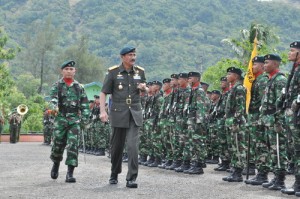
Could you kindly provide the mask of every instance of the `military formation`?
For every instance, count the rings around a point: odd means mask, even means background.
[[[293,63],[292,69],[288,77],[280,71],[281,57],[276,54],[268,54],[264,56],[257,56],[252,59],[254,80],[251,89],[251,99],[248,111],[246,107],[246,89],[243,85],[242,69],[231,67],[224,71],[224,76],[220,80],[220,90],[206,91],[209,85],[201,81],[201,73],[195,72],[173,74],[166,78],[162,82],[154,81],[147,83],[148,93],[141,96],[142,100],[144,122],[140,131],[139,164],[150,167],[154,167],[189,174],[203,174],[206,164],[218,164],[214,171],[228,171],[229,175],[221,179],[228,182],[244,182],[249,185],[259,185],[270,190],[279,190],[286,194],[300,196],[300,174],[299,170],[300,142],[300,72],[299,68],[300,62],[300,42],[296,41],[290,44],[290,50],[288,54],[288,60]],[[292,188],[285,188],[285,178],[287,174],[295,174],[295,182]],[[268,179],[268,173],[274,173],[274,179]],[[248,175],[255,175],[252,179],[248,179]],[[247,175],[245,181],[243,175]]]

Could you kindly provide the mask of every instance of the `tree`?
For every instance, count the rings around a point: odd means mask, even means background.
[[[89,53],[87,46],[88,46],[88,42],[86,38],[82,36],[78,45],[75,45],[68,48],[65,52],[63,57],[61,58],[62,62],[68,60],[74,60],[76,63],[76,70],[77,68],[76,79],[80,82],[86,84],[84,83],[89,83],[95,81],[102,81],[104,77],[105,70],[103,65],[103,61],[97,56],[93,54]]]
[[[258,44],[258,51],[264,53],[270,52],[274,47],[275,45],[279,43],[279,38],[273,31],[270,27],[265,25],[256,23],[252,23],[249,30],[245,29],[240,30],[240,38],[231,38],[223,39],[221,42],[226,45],[230,46],[235,54],[240,60],[246,66],[248,62],[251,55],[254,40],[255,36],[257,36]]]

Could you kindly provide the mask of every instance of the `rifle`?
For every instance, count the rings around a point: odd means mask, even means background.
[[[299,53],[297,52],[294,64],[293,65],[290,73],[287,80],[286,86],[282,91],[282,99],[281,97],[282,108],[283,112],[287,107],[288,105],[288,101],[290,97],[289,89],[291,81],[293,77],[295,72],[295,68],[296,68],[295,66],[298,56]]]
[[[173,104],[174,100],[175,93],[175,89],[172,90],[172,95],[170,103],[167,105],[166,112],[169,116],[170,113],[170,106]]]
[[[188,106],[185,111],[185,114],[188,115],[189,115],[190,110],[190,106],[191,106],[194,93],[193,87],[192,89],[191,87],[191,92],[190,93]]]

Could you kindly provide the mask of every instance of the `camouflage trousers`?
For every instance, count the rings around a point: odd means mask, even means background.
[[[19,135],[20,137],[19,132],[19,126],[16,124],[17,125],[11,124],[9,128],[10,134],[10,141],[11,143],[15,143],[19,141]]]
[[[232,144],[231,145],[229,149],[230,150],[232,151],[231,164],[231,166],[235,168],[239,168],[243,169],[245,167],[246,163],[246,155],[247,147],[245,139],[246,135],[245,127],[243,124],[239,124],[233,123],[230,121],[234,119],[232,118],[228,118],[230,119],[226,119],[226,126],[228,129],[229,130],[229,134],[228,139],[229,139],[228,143]]]
[[[286,139],[285,130],[282,131],[278,133],[275,132],[275,119],[273,115],[263,115],[260,119],[263,126],[263,133],[264,139],[262,143],[258,143],[257,148],[261,149],[262,153],[258,155],[257,159],[258,169],[261,170],[265,171],[269,171],[271,170],[276,172],[278,170],[286,169],[287,162],[286,143]]]
[[[44,127],[43,131],[44,137],[44,141],[45,143],[49,143],[50,145],[52,137],[53,125],[48,123],[49,124],[45,124]]]
[[[296,115],[285,114],[286,123],[291,133],[292,143],[288,143],[289,145],[293,150],[292,157],[293,157],[292,162],[295,163],[295,174],[296,176],[300,176],[300,126],[296,125],[295,126],[294,119],[295,119],[299,120],[300,119],[294,116]]]
[[[255,164],[257,158],[257,154],[261,153],[260,152],[257,147],[258,139],[260,143],[263,139],[262,126],[258,124],[259,117],[259,113],[255,113],[251,114],[248,114],[248,120],[247,124],[248,124],[246,128],[247,132],[246,141],[248,147],[249,143],[249,135],[250,137],[250,149],[249,154],[250,154],[248,158],[249,158],[249,163],[253,163]]]
[[[67,157],[65,163],[67,165],[69,165],[77,167],[78,165],[78,148],[79,138],[78,138],[80,131],[80,126],[79,124],[74,122],[70,123],[66,118],[58,116],[55,120],[54,124],[53,139],[53,144],[50,157],[53,162],[58,162],[62,161],[63,157],[64,150],[66,147],[67,153]],[[75,121],[77,120],[72,120]]]
[[[206,142],[206,136],[207,134],[206,129],[203,124],[198,124],[194,122],[188,122],[187,129],[189,137],[189,139],[185,146],[184,151],[184,156],[193,161],[202,162],[204,161],[207,155]]]
[[[294,146],[295,140],[297,143],[297,134],[297,130],[293,121],[293,113],[291,109],[286,109],[285,113],[284,128],[286,129],[286,133],[287,139],[286,138],[287,146],[287,151],[288,161],[294,163],[295,163],[296,159],[294,152],[295,144]],[[296,137],[296,138],[294,138],[294,134]]]
[[[175,135],[175,139],[179,140],[178,141],[178,146],[174,145],[174,156],[175,160],[182,160],[184,161],[189,160],[192,158],[188,156],[188,153],[184,153],[183,150],[187,151],[189,149],[185,149],[185,145],[189,142],[189,137],[187,129],[187,124],[185,119],[180,117],[176,117],[176,121],[174,130],[173,134]]]
[[[147,146],[147,137],[145,129],[146,123],[147,120],[144,120],[143,126],[140,128],[139,133],[139,155],[142,156],[146,156],[148,155]]]
[[[163,152],[162,139],[161,126],[156,124],[153,124],[153,130],[151,134],[151,140],[153,148],[152,150],[153,152],[153,156],[157,157],[158,158],[162,158],[163,156]]]
[[[220,145],[218,137],[218,132],[217,123],[216,121],[209,123],[209,127],[207,131],[207,154],[214,156],[219,156],[220,152],[221,152],[219,147],[218,146]]]
[[[173,160],[173,156],[172,141],[171,125],[172,123],[166,118],[164,118],[160,120],[160,126],[162,137],[162,152],[165,157],[166,160]]]
[[[150,118],[146,120],[145,125],[144,132],[145,136],[144,139],[145,141],[144,146],[145,154],[152,156],[154,155],[153,148],[152,140],[151,139],[151,135],[153,131],[153,125],[154,119],[150,119]]]
[[[217,131],[218,143],[219,143],[218,147],[219,155],[221,159],[221,160],[226,161],[230,161],[231,159],[231,153],[229,150],[229,146],[230,136],[228,128],[225,127],[225,120],[223,119],[218,119],[217,122]]]
[[[92,134],[94,139],[92,140],[94,141],[93,143],[95,148],[98,149],[102,148],[105,149],[107,145],[107,132],[105,128],[105,123],[101,122],[101,120],[99,119],[93,121],[91,126]]]

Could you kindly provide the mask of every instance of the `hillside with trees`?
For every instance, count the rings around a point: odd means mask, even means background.
[[[254,32],[259,29],[261,33],[261,44],[260,53],[277,53],[282,55],[286,54],[290,42],[300,39],[298,15],[300,8],[298,1],[292,0],[263,1],[249,0],[180,0],[158,0],[150,1],[142,0],[134,2],[127,0],[111,0],[107,1],[96,0],[0,0],[0,29],[7,34],[9,39],[6,44],[7,48],[18,49],[13,58],[7,59],[1,59],[0,63],[6,63],[6,72],[10,72],[10,81],[13,81],[16,91],[27,99],[33,96],[42,96],[47,95],[50,87],[59,77],[59,67],[62,62],[69,59],[74,59],[78,67],[77,79],[84,84],[94,81],[102,81],[108,67],[119,63],[119,51],[124,45],[129,44],[136,46],[138,51],[138,59],[137,63],[146,69],[148,80],[161,80],[175,72],[199,71],[204,73],[203,80],[212,84],[211,88],[218,88],[217,81],[223,69],[231,65],[235,65],[245,69],[250,55]]]

